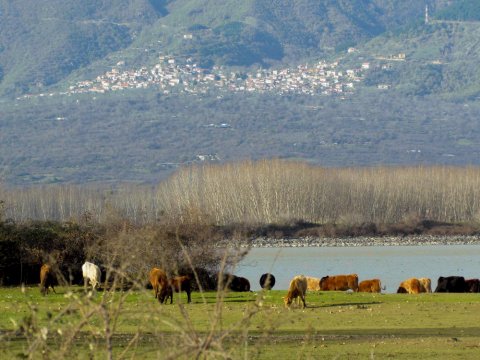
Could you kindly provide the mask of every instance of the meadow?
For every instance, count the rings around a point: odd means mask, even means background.
[[[0,288],[0,349],[6,358],[24,357],[35,358],[116,358],[169,358],[276,359],[287,357],[301,359],[382,359],[386,358],[405,359],[468,359],[477,357],[480,346],[480,328],[477,315],[480,309],[480,298],[478,294],[423,294],[415,295],[330,292],[307,292],[307,308],[286,309],[283,304],[284,291],[277,290],[245,293],[197,292],[192,293],[192,304],[186,304],[186,295],[174,296],[174,304],[161,305],[155,300],[151,290],[141,289],[122,291],[109,290],[86,294],[80,286],[55,288],[57,292],[42,297],[37,286],[24,288],[8,287]]]

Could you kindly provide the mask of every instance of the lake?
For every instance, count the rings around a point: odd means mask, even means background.
[[[275,290],[284,290],[288,288],[289,282],[293,276],[300,274],[317,277],[329,275],[357,273],[360,281],[367,279],[378,278],[382,280],[382,286],[387,286],[384,292],[395,293],[401,281],[411,277],[429,277],[432,281],[432,291],[434,291],[439,276],[459,275],[468,278],[480,278],[480,245],[436,245],[432,246],[377,246],[355,247],[291,247],[269,248],[252,248],[249,253],[236,268],[235,275],[244,276],[250,280],[252,290],[260,290],[259,279],[262,273],[271,272],[276,278]]]

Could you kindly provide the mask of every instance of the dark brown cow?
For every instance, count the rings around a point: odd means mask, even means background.
[[[50,286],[55,294],[56,292],[54,286],[56,283],[56,278],[50,265],[46,264],[43,264],[40,270],[40,290],[42,295],[44,295],[48,294],[48,289]]]
[[[191,280],[189,276],[178,276],[173,278],[168,281],[168,289],[165,293],[164,299],[159,299],[160,302],[166,302],[170,296],[170,303],[173,304],[173,292],[180,293],[181,291],[185,291],[187,295],[188,303],[191,303]]]
[[[370,280],[365,280],[360,282],[358,286],[358,292],[379,293],[381,292],[381,283],[380,279],[372,279]]]
[[[476,293],[480,292],[480,280],[478,279],[467,279],[465,280],[466,288],[466,292],[475,293]]]
[[[169,290],[167,290],[168,281],[166,273],[161,269],[155,267],[154,266],[149,273],[149,280],[151,284],[154,291],[155,298],[159,299],[160,294],[161,295],[166,296],[165,292]]]
[[[344,275],[326,276],[321,278],[320,283],[320,291],[344,291],[350,289],[354,291],[358,291],[358,274],[351,274],[349,275]]]

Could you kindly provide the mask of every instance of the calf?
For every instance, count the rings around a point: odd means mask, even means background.
[[[297,299],[298,304],[300,302],[298,298],[303,302],[303,308],[307,307],[306,306],[305,297],[307,289],[307,281],[306,276],[300,275],[293,278],[290,283],[288,292],[284,299],[285,306],[288,307],[291,305],[293,300]]]
[[[380,293],[382,289],[381,288],[381,283],[380,279],[373,279],[369,280],[365,280],[359,283],[358,288],[358,292],[359,292]]]
[[[168,290],[163,293],[162,296],[164,298],[159,298],[160,303],[166,302],[170,296],[170,303],[173,304],[173,292],[180,293],[182,290],[186,292],[188,301],[188,303],[191,303],[191,281],[189,276],[178,276],[173,278],[168,281]]]
[[[44,295],[48,294],[48,289],[50,286],[55,294],[56,292],[54,286],[56,283],[56,278],[50,265],[46,264],[41,265],[40,274],[40,290],[42,295]]]

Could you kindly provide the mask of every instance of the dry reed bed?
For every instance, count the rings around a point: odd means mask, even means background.
[[[451,167],[441,166],[342,168],[327,168],[296,162],[277,160],[261,160],[215,165],[193,166],[180,169],[169,178],[155,186],[122,185],[115,188],[96,186],[57,185],[26,188],[0,188],[0,199],[4,200],[4,216],[19,221],[32,219],[64,221],[89,216],[100,222],[108,220],[112,213],[120,214],[137,223],[147,223],[156,221],[161,218],[181,223],[194,219],[220,225],[245,223],[256,224],[284,223],[299,220],[316,223],[358,224],[368,222],[379,224],[398,223],[412,218],[425,219],[451,223],[477,222],[480,217],[480,167]]]

